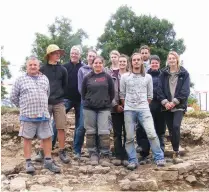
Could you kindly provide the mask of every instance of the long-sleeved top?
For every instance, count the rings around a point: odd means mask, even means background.
[[[153,87],[152,78],[149,74],[145,74],[144,76],[140,74],[128,73],[122,75],[120,83],[120,99],[125,99],[125,103],[124,110],[130,110],[134,111],[143,110],[148,110],[149,108],[149,106],[148,99],[152,99],[153,97]]]
[[[65,97],[66,99],[70,99],[71,101],[80,102],[81,100],[81,96],[78,90],[78,72],[81,67],[85,65],[80,61],[78,62],[80,63],[74,64],[70,61],[70,62],[63,65],[67,70],[68,74],[68,85],[65,93]]]
[[[41,73],[37,76],[33,77],[26,74],[18,78],[15,82],[11,92],[10,98],[11,102],[15,104],[16,106],[20,108],[20,116],[24,118],[41,118],[43,117],[50,118],[50,116],[48,110],[48,97],[50,93],[50,89],[49,82],[47,77]]]
[[[62,65],[58,64],[54,65],[50,64],[47,63],[40,68],[40,71],[45,75],[46,75],[49,81],[50,87],[50,94],[49,98],[48,103],[52,105],[59,104],[57,103],[63,102],[65,94],[65,90],[67,89],[68,81],[68,76],[67,71]]]
[[[84,77],[92,71],[92,67],[88,65],[85,65],[79,69],[78,72],[78,90],[81,95],[81,93],[82,85]]]
[[[114,97],[114,85],[112,79],[110,75],[104,72],[97,74],[92,71],[84,78],[82,85],[82,90],[81,92],[83,103],[84,108],[95,110],[102,110],[109,109],[111,108],[111,104]]]
[[[168,66],[163,69],[162,68],[162,72],[159,77],[159,84],[157,94],[157,96],[163,107],[163,110],[166,110],[164,106],[167,102],[173,102],[176,104],[175,109],[181,109],[186,110],[187,106],[187,103],[190,92],[190,77],[188,72],[184,67],[180,66],[179,72],[175,74],[171,74]],[[174,111],[176,110],[171,110]]]

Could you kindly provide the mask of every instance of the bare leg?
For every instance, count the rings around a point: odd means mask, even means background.
[[[58,137],[59,145],[59,149],[64,149],[65,143],[65,131],[62,129],[58,129]]]
[[[41,140],[43,141],[43,147],[45,158],[51,158],[52,144],[52,140],[50,136],[49,138]]]
[[[33,140],[24,138],[24,155],[25,159],[31,159],[31,155],[32,141]]]

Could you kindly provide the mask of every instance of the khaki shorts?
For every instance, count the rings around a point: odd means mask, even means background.
[[[52,116],[52,114],[56,125],[57,130],[58,129],[66,129],[66,115],[64,103],[60,103],[55,105],[50,105],[48,106],[48,110],[50,114],[50,116]]]
[[[46,139],[52,136],[53,135],[53,131],[51,126],[51,122],[49,121],[33,122],[29,122],[21,121],[21,124],[19,132],[19,136],[24,137],[22,138],[32,139],[36,136],[35,135],[40,139]]]

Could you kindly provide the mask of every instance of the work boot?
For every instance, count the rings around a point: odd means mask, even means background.
[[[141,165],[150,164],[151,162],[151,158],[150,160],[148,156],[145,157],[141,156],[139,158],[139,164]]]
[[[68,155],[67,156],[67,151],[64,149],[63,149],[59,151],[59,156],[62,162],[66,164],[70,162],[70,159]]]
[[[48,160],[45,159],[44,162],[44,168],[48,169],[53,172],[56,173],[60,173],[61,170],[59,166],[58,167],[52,159]]]
[[[35,170],[34,166],[33,166],[31,161],[26,161],[26,173],[34,173],[35,171]]]
[[[129,163],[127,160],[122,160],[122,165],[125,167],[127,167]]]
[[[99,162],[101,165],[101,166],[106,167],[110,167],[112,165],[110,159],[110,155],[108,154],[101,154]]]
[[[127,169],[132,170],[136,169],[138,165],[136,164],[138,163],[131,162],[127,165]]]
[[[173,162],[174,164],[183,163],[183,160],[181,159],[178,151],[176,153],[174,150],[173,157]]]
[[[38,162],[42,162],[44,159],[44,153],[43,149],[40,149],[37,153],[36,158],[35,156],[35,161]]]
[[[90,162],[92,166],[95,166],[99,164],[99,158],[98,154],[94,153],[93,152],[90,156]]]
[[[79,161],[81,158],[81,154],[80,153],[76,153],[75,155],[74,153],[73,159],[77,161]]]

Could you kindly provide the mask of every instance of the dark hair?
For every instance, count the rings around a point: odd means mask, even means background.
[[[150,62],[153,60],[158,60],[156,61],[160,62],[160,59],[158,55],[151,55],[150,58]]]
[[[99,60],[100,58],[103,64],[105,63],[105,62],[103,57],[99,55],[95,57],[93,61],[93,64],[95,60],[99,58]]]
[[[141,54],[141,50],[146,49],[150,52],[150,50],[149,46],[145,45],[144,45],[140,47],[139,51]]]
[[[129,71],[130,63],[129,57],[127,55],[123,54],[122,53],[119,57],[119,59],[122,58],[126,58],[127,62],[127,65],[126,70]]]

